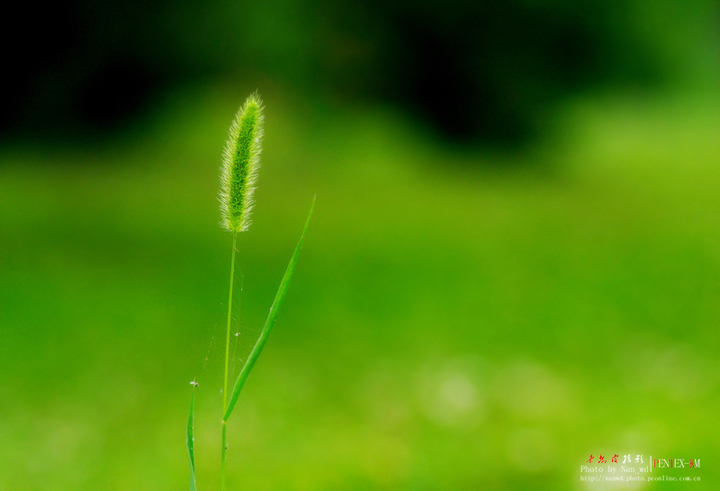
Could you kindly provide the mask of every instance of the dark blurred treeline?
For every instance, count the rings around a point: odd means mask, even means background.
[[[534,136],[551,107],[571,94],[599,87],[654,87],[687,77],[716,62],[714,35],[717,2],[709,0],[511,0],[495,1],[283,0],[247,1],[145,0],[103,1],[74,0],[52,4],[16,4],[20,11],[4,34],[10,58],[4,81],[7,95],[0,108],[0,130],[6,138],[21,135],[94,135],[112,130],[139,117],[157,95],[172,87],[214,77],[243,77],[259,73],[309,94],[347,103],[378,102],[398,106],[450,139],[475,141],[518,142]]]

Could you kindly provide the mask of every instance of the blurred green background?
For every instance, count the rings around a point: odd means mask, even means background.
[[[98,2],[75,0],[36,12],[30,3],[15,21],[42,40],[41,49],[5,33],[10,46],[0,119],[0,490],[187,490],[189,475],[184,433],[193,377],[197,380],[196,447],[200,489],[219,489],[220,394],[231,236],[220,229],[217,196],[220,157],[231,117],[248,94],[258,88],[266,103],[266,133],[253,227],[238,240],[242,298],[235,301],[234,372],[255,342],[312,200],[318,194],[315,213],[283,311],[230,421],[229,488],[259,490],[497,490],[718,489],[718,442],[720,282],[720,106],[717,2],[514,0],[506,2],[348,2],[344,0]],[[667,471],[668,476],[701,476],[701,483],[582,483],[579,465],[602,454],[702,460],[701,469]]]

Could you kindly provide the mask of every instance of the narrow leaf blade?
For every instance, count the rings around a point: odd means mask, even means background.
[[[295,269],[300,250],[312,216],[315,202],[314,198],[300,239],[297,245],[282,279],[261,334],[239,375],[234,386],[223,420],[227,421],[233,410],[246,380],[266,342],[274,324],[281,306],[283,302],[291,279]]]
[[[194,411],[195,389],[193,386],[187,429],[187,438],[186,442],[190,461],[191,476],[190,483],[190,491],[196,491],[195,461],[194,448]]]

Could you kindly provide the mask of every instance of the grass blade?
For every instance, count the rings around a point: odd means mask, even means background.
[[[196,491],[195,463],[194,448],[194,410],[195,388],[195,384],[193,381],[193,388],[191,400],[189,417],[187,427],[187,442],[186,440],[190,461],[191,474],[190,485],[190,491]]]
[[[246,380],[266,342],[276,319],[279,310],[283,302],[289,284],[294,271],[299,253],[313,212],[315,201],[313,197],[313,202],[309,213],[300,239],[298,243],[281,282],[272,305],[262,332],[240,373],[233,388],[233,392],[222,421],[227,422],[231,414]]]

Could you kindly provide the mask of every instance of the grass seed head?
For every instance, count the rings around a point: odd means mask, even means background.
[[[253,195],[260,158],[264,119],[262,102],[258,94],[255,93],[249,96],[238,112],[231,126],[223,157],[221,172],[220,203],[222,221],[221,225],[230,232],[239,232],[247,230],[250,224],[250,215],[253,204]]]

